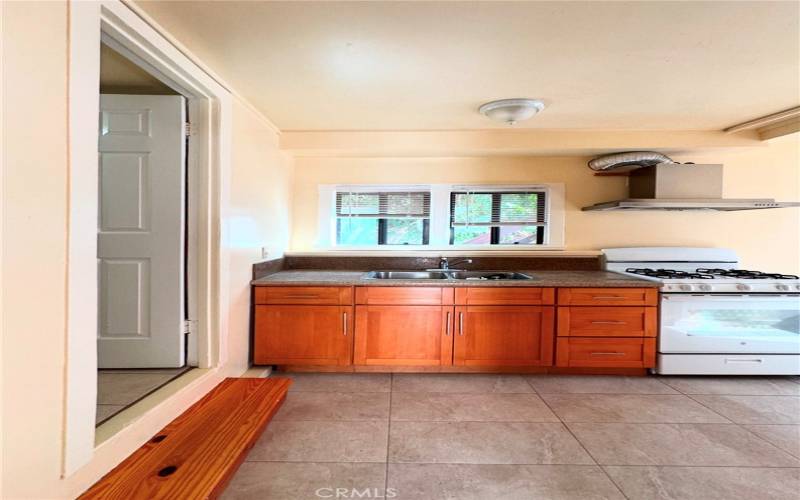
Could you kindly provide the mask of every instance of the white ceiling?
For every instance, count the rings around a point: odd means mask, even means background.
[[[138,2],[140,6],[283,130],[437,130],[505,127],[477,114],[479,104],[497,98],[527,97],[543,99],[549,106],[540,115],[516,127],[556,129],[659,129],[702,130],[721,128],[800,104],[800,2],[351,2]]]

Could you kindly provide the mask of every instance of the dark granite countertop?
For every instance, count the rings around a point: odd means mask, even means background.
[[[658,282],[630,277],[622,274],[604,271],[552,271],[546,270],[518,271],[535,278],[531,280],[457,280],[448,279],[418,280],[387,280],[363,278],[366,272],[362,271],[291,270],[279,272],[251,281],[253,286],[352,286],[427,286],[432,287],[473,286],[552,287],[660,287]]]

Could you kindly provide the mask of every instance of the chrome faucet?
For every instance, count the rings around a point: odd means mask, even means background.
[[[442,257],[439,262],[439,270],[451,270],[450,266],[456,264],[460,263],[464,263],[471,264],[473,261],[469,258],[459,259],[455,261],[450,262],[447,257]]]

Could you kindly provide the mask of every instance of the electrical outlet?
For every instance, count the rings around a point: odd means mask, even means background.
[[[267,259],[269,255],[269,252],[267,247],[261,247],[261,258],[263,259]]]

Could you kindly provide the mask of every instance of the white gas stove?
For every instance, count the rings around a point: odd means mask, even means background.
[[[659,351],[657,372],[663,374],[800,374],[800,279],[794,275],[744,270],[739,269],[738,257],[732,250],[712,248],[640,247],[603,250],[606,270],[661,282]]]

